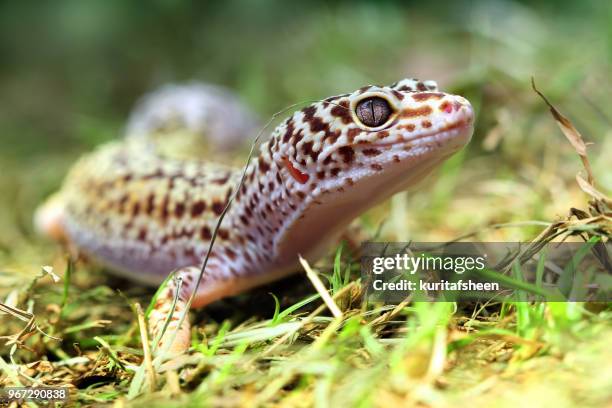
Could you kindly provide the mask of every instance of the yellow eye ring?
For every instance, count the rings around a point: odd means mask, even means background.
[[[381,92],[373,92],[362,95],[351,103],[351,114],[355,123],[366,130],[370,131],[384,129],[395,118],[396,114],[395,104],[391,101],[387,95]]]

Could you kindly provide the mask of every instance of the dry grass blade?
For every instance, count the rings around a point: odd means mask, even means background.
[[[135,303],[135,308],[137,313],[138,319],[139,328],[141,337],[141,341],[143,349],[144,360],[147,374],[150,392],[154,392],[156,385],[156,379],[155,372],[153,368],[150,345],[149,343],[148,332],[143,311],[139,303]]]
[[[20,309],[9,306],[0,302],[0,313],[4,313],[16,317],[21,320],[27,322],[26,326],[17,334],[10,336],[0,336],[0,338],[4,338],[8,339],[6,344],[7,346],[15,344],[23,345],[23,340],[27,339],[32,333],[36,331],[47,337],[57,341],[61,341],[61,338],[55,337],[48,334],[41,330],[35,322],[36,318],[34,314]]]
[[[334,316],[336,318],[342,318],[342,313],[319,278],[317,274],[311,269],[307,261],[301,256],[299,256],[299,260],[302,266],[306,272],[307,276],[327,306]]]
[[[604,202],[608,207],[612,208],[612,200],[594,187],[593,184],[588,182],[578,174],[576,176],[576,180],[581,189],[595,199]]]
[[[267,349],[261,353],[261,357],[267,356],[272,354],[277,348],[291,337],[307,324],[311,323],[315,317],[316,317],[325,310],[326,305],[320,305],[311,313],[305,318],[301,320],[297,326],[293,330],[289,331],[284,335],[277,340],[274,344]],[[336,299],[340,298],[355,288],[357,282],[351,282],[350,284],[344,287],[337,292],[333,295],[332,299]]]
[[[548,106],[559,127],[580,157],[587,174],[589,184],[594,185],[594,178],[587,155],[587,146],[578,130],[573,125],[570,120],[560,113],[536,87],[534,78],[532,76],[532,88],[543,100]]]

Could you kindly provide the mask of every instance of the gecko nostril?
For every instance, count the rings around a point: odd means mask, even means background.
[[[440,104],[439,109],[444,112],[448,114],[452,113],[453,111],[453,104],[452,104],[448,101],[444,101],[444,102]]]

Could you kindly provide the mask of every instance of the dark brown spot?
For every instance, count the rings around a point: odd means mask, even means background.
[[[327,142],[331,144],[335,143],[340,136],[341,136],[341,131],[339,130],[337,130],[333,132],[329,131],[326,131],[324,138]]]
[[[423,82],[418,82],[416,86],[417,90],[422,91],[426,91],[427,89],[427,88]]]
[[[353,148],[349,146],[343,146],[338,149],[338,153],[342,158],[345,164],[346,163],[350,163],[353,161],[355,154]]]
[[[212,179],[211,178],[210,182],[216,184],[221,185],[226,184],[230,177],[230,173],[227,173],[223,175]]]
[[[218,201],[214,201],[212,205],[212,208],[215,214],[218,216],[223,212],[225,205],[223,202]]]
[[[302,145],[302,152],[304,156],[310,156],[312,159],[315,163],[319,155],[319,152],[313,150],[313,142],[307,142]]]
[[[413,89],[412,87],[407,85],[403,85],[402,87],[398,88],[398,91],[407,92],[409,92],[414,91],[414,87]]]
[[[207,241],[211,239],[212,235],[210,230],[208,226],[203,226],[200,231],[200,236],[202,240]]]
[[[392,92],[396,98],[398,98],[400,101],[403,100],[404,96],[404,94],[396,90],[392,90]]]
[[[227,240],[229,237],[229,231],[225,229],[219,229],[217,233],[220,238],[224,240]]]
[[[146,215],[150,215],[153,213],[154,207],[154,203],[155,197],[153,193],[150,193],[147,198],[146,206],[145,208],[145,212],[148,214]]]
[[[230,260],[234,261],[235,260],[237,256],[235,252],[230,248],[228,248],[225,250],[226,254]]]
[[[135,217],[139,215],[140,209],[140,204],[139,202],[135,202],[132,208],[132,216]]]
[[[348,139],[350,143],[351,141],[352,143],[355,138],[355,137],[361,133],[361,129],[355,127],[353,128],[348,129],[347,134],[347,139]]]
[[[383,131],[381,131],[377,132],[377,138],[380,140],[385,138],[389,136],[389,132],[385,130]]]
[[[262,173],[266,173],[270,168],[269,164],[266,161],[261,155],[259,158],[259,169]]]
[[[161,212],[160,216],[163,221],[164,221],[168,218],[169,214],[168,205],[169,207],[169,197],[166,195],[165,195],[163,200],[161,208]]]
[[[193,217],[197,217],[201,215],[204,211],[206,207],[206,205],[204,201],[201,200],[194,202],[191,208],[191,216]]]
[[[310,125],[310,129],[312,133],[317,133],[321,131],[329,131],[329,125],[320,118],[318,117],[314,117],[308,121]]]
[[[126,208],[129,198],[127,194],[123,194],[125,195],[122,195],[118,202],[118,211],[121,215],[122,214],[125,212]]]
[[[340,168],[333,168],[332,170],[331,168],[330,174],[335,177],[336,176],[338,175],[341,170]]]
[[[371,148],[367,149],[365,149],[362,151],[365,156],[376,156],[382,153],[381,152],[381,151],[377,149]]]
[[[443,97],[444,95],[443,93],[429,92],[419,92],[421,93],[416,93],[412,94],[412,97],[414,101],[420,102],[425,101],[431,99],[439,99]]]
[[[290,118],[287,122],[286,127],[286,131],[283,137],[283,142],[285,143],[289,142],[290,139],[293,134],[294,129],[294,125],[292,120]]]
[[[373,163],[375,164],[371,164],[370,167],[374,170],[379,171],[383,170],[383,169],[382,165],[381,165],[377,163]]]
[[[305,121],[308,121],[313,118],[315,113],[316,113],[316,107],[313,105],[312,105],[302,109],[302,113],[303,111]]]
[[[333,116],[340,118],[344,124],[349,124],[352,120],[348,102],[344,100],[337,105],[332,108],[330,112]]]
[[[177,202],[175,206],[174,212],[176,217],[180,219],[183,215],[185,211],[185,205],[181,202]]]
[[[145,241],[147,236],[147,229],[144,227],[139,230],[139,231],[137,239],[140,241]]]
[[[407,130],[410,132],[414,131],[415,129],[415,125],[410,123],[409,124],[401,125],[397,128]]]
[[[303,131],[304,130],[300,129],[294,134],[294,144],[298,142],[302,139],[303,135]]]
[[[433,125],[432,124],[430,121],[424,120],[426,121],[422,121],[421,126],[424,128],[429,128]]]

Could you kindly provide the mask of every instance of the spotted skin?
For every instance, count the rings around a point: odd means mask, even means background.
[[[468,142],[473,130],[473,112],[469,102],[462,97],[439,92],[434,82],[405,79],[388,87],[365,86],[352,93],[328,98],[299,110],[279,125],[248,166],[245,183],[238,186],[241,170],[197,160],[180,160],[162,156],[135,139],[112,143],[81,159],[70,172],[59,195],[63,207],[61,224],[69,240],[96,260],[133,279],[151,283],[160,283],[169,272],[179,268],[182,279],[181,299],[186,299],[193,291],[200,263],[206,253],[216,221],[231,195],[238,189],[236,198],[222,224],[205,274],[196,294],[194,305],[201,306],[220,298],[278,278],[295,270],[298,253],[313,261],[320,257],[355,217],[395,193],[413,185]],[[378,127],[367,127],[355,113],[355,106],[366,98],[382,98],[392,110],[388,119]],[[152,323],[156,328],[167,311],[167,301],[159,304]],[[161,299],[171,299],[178,286],[172,282]]]

